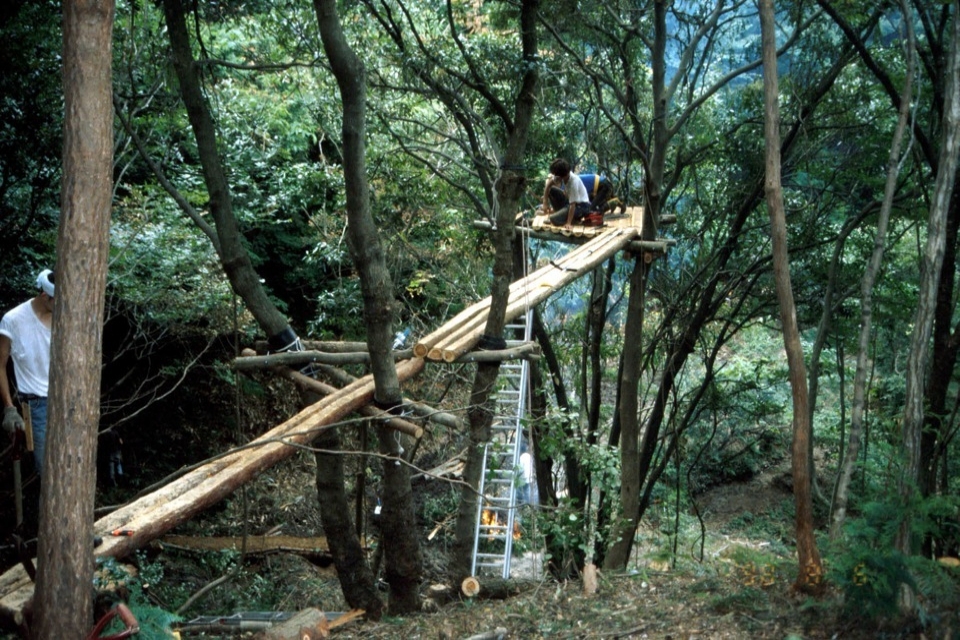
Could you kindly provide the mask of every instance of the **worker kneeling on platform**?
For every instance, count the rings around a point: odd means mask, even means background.
[[[570,165],[566,160],[557,158],[550,166],[550,174],[546,180],[542,202],[543,212],[549,215],[551,224],[568,228],[575,222],[600,226],[603,222],[603,213],[608,209],[614,194],[613,186],[606,177],[598,174],[577,174],[572,172]]]

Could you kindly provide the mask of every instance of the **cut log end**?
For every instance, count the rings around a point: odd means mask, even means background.
[[[428,355],[429,349],[425,344],[421,343],[417,343],[413,349],[413,353],[415,357],[422,358]]]
[[[475,577],[471,576],[464,579],[461,584],[461,592],[467,597],[473,597],[480,593],[480,581]]]

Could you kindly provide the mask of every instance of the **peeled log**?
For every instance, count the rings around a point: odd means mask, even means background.
[[[635,228],[605,231],[592,240],[511,285],[506,321],[510,321],[518,316],[525,308],[534,306],[553,294],[556,290],[590,270],[630,243],[639,231]],[[451,343],[457,342],[461,348],[457,354],[461,355],[472,348],[471,340],[477,340],[482,335],[490,305],[489,297],[464,310],[438,330],[421,339],[414,347],[414,354],[418,357],[429,357],[432,349],[438,349],[442,359],[443,350],[448,350]],[[469,347],[463,349],[464,337]]]
[[[461,592],[470,597],[478,597],[482,599],[504,599],[516,596],[526,591],[535,590],[542,582],[535,580],[522,580],[495,578],[488,575],[481,578],[472,576],[464,579],[461,585]]]
[[[568,283],[593,269],[614,253],[630,242],[636,234],[636,228],[602,234],[591,242],[583,245],[560,259],[546,265],[527,277],[511,285],[505,320],[509,322],[518,317],[528,309],[540,303]],[[457,330],[444,336],[428,350],[428,358],[451,362],[462,356],[477,344],[486,326],[473,318],[457,324]],[[434,358],[439,349],[440,358]]]

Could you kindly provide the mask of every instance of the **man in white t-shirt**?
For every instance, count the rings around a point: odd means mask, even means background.
[[[579,176],[572,172],[570,164],[562,158],[558,158],[550,164],[550,173],[545,184],[542,204],[544,212],[550,214],[549,220],[551,224],[570,229],[574,221],[579,221],[589,214],[591,206],[587,190]]]
[[[16,408],[7,373],[7,361],[12,358],[17,385],[17,394],[21,404],[29,404],[37,473],[42,473],[44,457],[47,416],[47,403],[50,357],[51,332],[55,295],[54,274],[51,270],[43,270],[37,278],[38,294],[5,314],[0,321],[0,400],[3,406],[3,429],[13,438],[18,430],[24,429],[24,423]]]

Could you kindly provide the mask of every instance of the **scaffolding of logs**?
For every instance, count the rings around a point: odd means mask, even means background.
[[[124,557],[233,493],[237,488],[284,459],[355,411],[385,420],[387,425],[418,438],[421,427],[373,408],[374,382],[371,374],[354,380],[340,378],[346,385],[338,389],[297,374],[289,365],[316,361],[321,369],[336,364],[366,361],[365,346],[320,352],[263,356],[248,352],[236,362],[238,368],[274,368],[281,374],[322,394],[323,398],[246,445],[240,446],[181,474],[158,489],[131,502],[95,522],[94,530],[104,541],[95,551],[98,556]],[[491,303],[489,298],[474,304],[416,343],[411,353],[398,353],[397,375],[401,384],[419,374],[427,361],[448,363],[538,356],[537,346],[526,343],[510,344],[500,353],[472,351],[482,337]],[[606,228],[563,257],[546,264],[510,287],[506,317],[510,322],[619,251],[629,247],[634,251],[641,230],[636,227]],[[22,566],[18,565],[0,575],[0,615],[21,624],[24,607],[33,594],[33,583]],[[435,411],[437,417],[451,416]],[[124,531],[124,535],[111,535],[116,531]]]

